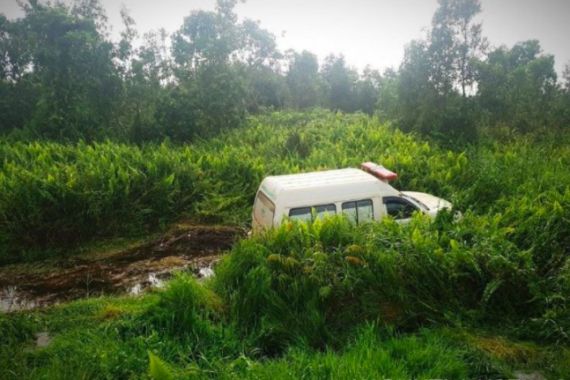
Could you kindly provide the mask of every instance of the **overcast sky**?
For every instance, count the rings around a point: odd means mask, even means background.
[[[249,0],[237,6],[237,13],[242,18],[249,18],[260,21],[262,26],[277,35],[279,47],[283,50],[290,48],[298,50],[307,49],[317,54],[321,59],[331,53],[344,53],[349,64],[362,69],[368,64],[376,68],[397,67],[402,59],[405,44],[415,38],[423,36],[437,5],[437,0]],[[503,44],[510,46],[517,42],[529,39],[539,39],[544,52],[555,55],[557,72],[561,72],[565,64],[570,62],[570,0],[482,0],[482,12],[479,18],[483,23],[483,31],[494,47]],[[126,6],[137,23],[138,30],[142,32],[162,27],[171,32],[179,28],[185,16],[195,9],[213,10],[216,0],[102,0],[113,28],[113,35],[117,36],[121,28],[120,11],[122,5]],[[15,0],[0,0],[0,12],[11,18],[21,15]]]

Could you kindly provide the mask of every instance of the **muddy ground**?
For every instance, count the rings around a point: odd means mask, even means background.
[[[128,248],[95,255],[86,254],[28,265],[24,264],[0,267],[0,313],[46,306],[81,298],[97,296],[105,294],[138,293],[151,286],[160,286],[165,278],[169,277],[174,270],[190,269],[199,277],[208,277],[212,272],[212,267],[220,258],[223,252],[229,250],[236,240],[245,235],[245,231],[237,227],[192,225],[178,225],[168,233],[158,238]]]

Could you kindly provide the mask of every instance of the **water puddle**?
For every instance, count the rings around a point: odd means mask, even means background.
[[[183,226],[159,239],[100,258],[79,257],[63,260],[51,269],[41,273],[34,271],[27,272],[9,270],[12,268],[0,268],[0,312],[8,312],[32,309],[52,305],[71,300],[108,294],[126,294],[137,295],[149,288],[161,288],[173,272],[179,270],[190,270],[199,278],[206,279],[214,274],[213,267],[223,252],[229,250],[234,242],[240,237],[244,236],[243,230],[234,227],[212,226]]]
[[[159,278],[156,273],[149,273],[147,278],[145,281],[137,283],[129,289],[128,293],[132,295],[137,295],[142,293],[145,289],[150,288],[163,288],[165,279]]]
[[[32,309],[38,307],[39,305],[38,301],[30,299],[20,292],[19,291],[17,286],[8,286],[8,287],[0,289],[0,312],[8,312],[18,310],[23,310]]]
[[[208,266],[209,267],[201,268],[199,270],[199,276],[202,278],[208,278],[213,276],[214,274],[212,267]]]

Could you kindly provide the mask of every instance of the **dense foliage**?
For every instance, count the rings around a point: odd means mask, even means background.
[[[145,144],[138,146],[115,143],[2,142],[1,147],[0,205],[3,261],[35,258],[101,237],[122,236],[153,230],[178,218],[249,224],[252,201],[259,181],[267,174],[352,166],[366,160],[381,162],[401,174],[395,187],[429,192],[452,200],[464,217],[457,221],[450,212],[432,222],[418,215],[409,225],[402,226],[391,220],[357,227],[340,218],[309,225],[286,224],[272,233],[241,241],[218,267],[214,282],[204,287],[185,276],[175,281],[157,298],[154,294],[129,309],[88,302],[88,319],[69,328],[68,317],[85,313],[80,303],[49,314],[43,322],[31,321],[28,328],[19,316],[7,318],[0,327],[11,340],[2,347],[1,360],[16,357],[13,373],[48,376],[63,371],[74,375],[119,377],[146,372],[148,348],[175,366],[167,371],[183,374],[265,377],[280,371],[296,376],[320,377],[324,373],[343,375],[370,373],[421,376],[425,373],[454,377],[508,375],[514,366],[530,365],[562,376],[569,370],[556,358],[524,346],[511,363],[489,358],[484,347],[508,344],[472,337],[461,328],[499,329],[514,338],[567,346],[569,334],[570,267],[568,256],[570,229],[570,151],[564,135],[508,136],[499,143],[493,139],[461,152],[446,150],[361,114],[345,115],[324,111],[309,113],[272,113],[249,119],[248,126],[193,145]],[[61,335],[47,351],[36,354],[21,351],[21,346],[44,325]],[[436,366],[420,361],[394,367],[394,358],[425,351],[429,357],[441,357]],[[453,333],[429,330],[422,335],[399,335],[435,325],[452,327]],[[281,358],[262,364],[249,361],[269,357]],[[361,354],[371,359],[363,362]]]
[[[277,113],[249,119],[249,126],[194,145],[178,146],[167,143],[136,146],[109,142],[90,144],[31,143],[5,141],[0,143],[1,173],[0,180],[0,218],[3,261],[46,250],[68,248],[95,238],[139,234],[180,218],[248,225],[250,208],[258,185],[264,175],[360,165],[365,160],[380,162],[398,172],[401,178],[394,184],[398,188],[430,192],[452,200],[458,208],[500,218],[502,227],[513,228],[512,237],[523,249],[537,246],[557,261],[567,252],[569,231],[567,217],[570,152],[563,139],[538,141],[530,138],[518,138],[507,144],[487,143],[460,153],[448,151],[400,132],[364,115],[342,115],[320,110],[311,114]]]
[[[544,129],[565,129],[570,121],[569,87],[557,78],[553,56],[543,54],[538,41],[522,41],[511,48],[504,46],[492,48],[484,37],[482,25],[474,21],[480,10],[480,0],[441,0],[425,38],[409,42],[399,70],[390,69],[381,74],[370,66],[361,71],[351,68],[342,55],[330,55],[322,62],[311,52],[281,51],[277,48],[275,36],[250,19],[238,20],[234,10],[237,0],[219,0],[215,11],[192,11],[172,36],[161,30],[139,36],[135,23],[126,10],[122,10],[123,27],[120,40],[114,42],[109,36],[107,18],[98,0],[76,0],[68,6],[35,1],[23,2],[24,17],[10,21],[0,14],[0,132],[30,139],[39,137],[62,141],[118,139],[138,143],[169,138],[174,142],[188,141],[240,126],[248,113],[258,113],[268,109],[303,109],[320,107],[347,112],[359,111],[391,120],[404,131],[415,131],[454,147],[476,141],[481,130],[500,131],[504,134],[533,132]]]
[[[24,18],[0,21],[0,264],[69,254],[91,242],[119,237],[140,237],[178,220],[249,225],[252,202],[261,179],[267,175],[357,166],[364,161],[375,161],[399,173],[395,188],[428,192],[450,200],[463,216],[445,211],[433,221],[418,215],[406,226],[389,219],[356,227],[340,217],[309,224],[286,223],[278,229],[239,242],[219,265],[213,280],[198,284],[189,274],[180,274],[165,287],[137,298],[104,298],[81,301],[43,311],[0,315],[0,378],[139,378],[147,375],[156,378],[491,378],[512,376],[515,369],[538,369],[551,378],[570,377],[570,135],[570,68],[563,87],[554,70],[554,57],[542,53],[537,40],[490,49],[475,18],[480,10],[479,0],[441,0],[426,37],[408,44],[400,69],[381,73],[369,68],[360,73],[349,66],[343,56],[330,56],[321,64],[312,52],[278,51],[274,36],[251,20],[237,20],[234,0],[218,0],[215,12],[193,11],[171,37],[159,30],[139,38],[133,19],[124,11],[121,41],[110,41],[105,13],[97,0],[78,0],[69,5],[23,1]],[[47,348],[31,348],[33,334],[47,330],[54,339]]]
[[[567,264],[545,279],[538,273],[541,265],[533,263],[533,250],[521,250],[508,240],[509,231],[499,226],[497,220],[469,213],[456,222],[449,212],[433,222],[417,214],[408,226],[388,220],[358,227],[339,217],[308,224],[286,223],[268,234],[241,241],[218,266],[213,281],[200,284],[189,274],[180,274],[163,289],[138,298],[94,298],[41,312],[0,316],[0,332],[5,339],[0,346],[0,374],[5,378],[46,378],[62,376],[93,378],[139,377],[147,371],[150,355],[150,373],[153,378],[361,378],[376,377],[483,378],[512,377],[514,370],[539,370],[549,378],[564,378],[570,375],[568,339],[570,324],[567,313],[569,288]],[[54,340],[45,348],[25,349],[34,333],[47,330]],[[544,300],[555,299],[555,305]]]

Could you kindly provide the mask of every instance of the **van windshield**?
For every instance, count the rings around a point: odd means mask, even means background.
[[[423,203],[416,198],[402,193],[401,196],[406,199],[409,200],[418,205],[425,210],[429,210],[428,206]]]

